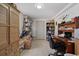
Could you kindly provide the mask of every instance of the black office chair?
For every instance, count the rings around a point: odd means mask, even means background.
[[[50,47],[51,49],[55,49],[56,52],[53,54],[50,53],[48,56],[52,56],[50,55],[57,56],[64,56],[64,55],[66,52],[66,47],[65,42],[61,41],[57,43],[56,44],[52,38],[49,40]]]

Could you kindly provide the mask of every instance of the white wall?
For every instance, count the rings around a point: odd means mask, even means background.
[[[36,38],[39,39],[45,39],[45,34],[46,36],[45,32],[46,34],[45,29],[46,29],[45,25],[45,21],[36,21]]]
[[[79,16],[79,11],[78,13],[79,9],[79,4],[76,4],[74,5],[68,9],[66,10],[55,19],[59,22],[60,20],[61,22],[62,17],[66,15],[67,13],[68,17],[66,18],[72,18],[76,16]]]
[[[76,5],[68,10],[69,18],[72,18],[76,16],[79,16],[79,4],[76,4]]]
[[[31,19],[33,20],[32,29],[32,33],[34,38],[37,39],[46,39],[46,19]]]
[[[21,36],[23,25],[23,20],[24,18],[22,13],[20,13],[19,18],[19,32]]]
[[[35,39],[36,37],[36,21],[33,21],[32,24],[32,35]]]
[[[57,36],[58,34],[58,24],[56,24],[57,21],[55,19],[55,34],[53,35]]]

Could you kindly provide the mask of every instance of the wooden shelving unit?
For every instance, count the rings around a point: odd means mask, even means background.
[[[74,33],[74,28],[76,28],[76,23],[74,22],[70,23],[68,23],[60,24],[58,26],[58,28],[59,26],[58,31],[63,33],[64,32],[70,32]],[[69,28],[70,28],[70,29],[69,30]],[[59,32],[59,34],[60,34],[60,33]]]
[[[24,21],[23,21],[23,29],[22,28],[21,41],[23,41],[22,45],[20,46],[21,49],[23,46],[24,48],[29,48],[30,49],[31,48],[31,42],[32,42],[32,20],[28,18],[28,16],[26,16],[24,17]],[[22,45],[24,45],[22,46]]]
[[[79,18],[75,18],[75,21],[73,22],[63,23],[62,25],[62,23],[58,25],[59,29],[58,27],[58,34],[61,34],[65,32],[71,32],[74,38],[74,36],[75,35],[73,35],[75,31],[74,29],[78,29],[79,27]],[[69,52],[74,49],[74,51],[75,55],[79,55],[79,47],[78,49],[79,45],[79,39],[73,38],[74,40],[74,42],[72,42],[74,43],[70,42],[70,40],[68,40],[69,42],[67,44],[68,49],[67,47],[67,49],[68,51],[66,52]],[[75,48],[72,49],[71,50],[72,46],[73,43],[74,44],[73,47]],[[73,41],[72,39],[71,41]],[[69,28],[71,29],[68,29]]]
[[[61,24],[61,26],[68,27],[70,27],[75,28],[76,26],[75,22],[71,22],[73,23],[69,23]]]
[[[58,30],[59,28],[58,33],[59,35],[62,34],[66,33],[64,32],[68,32],[72,33],[72,35],[73,37],[74,29],[76,26],[75,22],[71,22],[73,23],[66,23],[57,25],[59,26]],[[71,53],[74,54],[75,53],[74,50],[74,43],[69,41],[71,41],[68,37],[67,39],[67,53]],[[63,38],[64,40],[65,42],[65,37]]]
[[[74,30],[60,30],[58,31],[65,32],[74,32]]]
[[[48,41],[49,37],[54,35],[55,29],[54,20],[51,21],[46,23],[46,36],[47,39]]]
[[[13,7],[12,4],[8,3],[10,4],[4,3],[6,4],[1,3],[0,6],[0,56],[15,56],[20,55],[19,52],[19,15],[20,11],[18,10],[16,9],[18,8]]]

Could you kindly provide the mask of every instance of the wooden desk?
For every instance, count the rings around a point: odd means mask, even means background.
[[[79,56],[79,40],[78,38],[75,42],[75,54]]]
[[[57,36],[55,36],[52,38],[57,40],[55,41],[59,40],[57,41],[64,41],[67,47],[66,52],[69,53],[74,54],[75,52],[75,46],[74,42],[73,42],[66,38]]]

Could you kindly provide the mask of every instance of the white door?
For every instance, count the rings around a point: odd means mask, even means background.
[[[45,39],[46,37],[46,30],[45,21],[37,21],[36,24],[36,35],[37,39]]]

